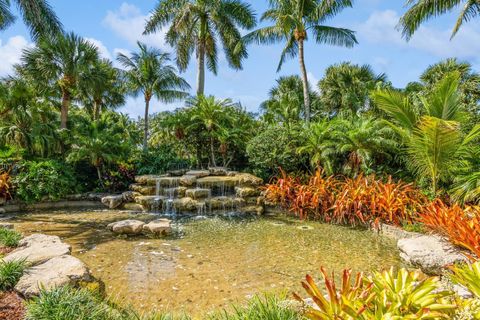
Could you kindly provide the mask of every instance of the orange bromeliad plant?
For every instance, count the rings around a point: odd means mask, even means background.
[[[11,179],[9,172],[0,170],[0,199],[4,199],[6,200],[10,199],[11,195],[10,193],[11,189],[11,184],[10,177]]]
[[[315,175],[310,178],[307,184],[301,184],[299,180],[288,176],[282,172],[282,177],[266,187],[266,199],[270,202],[278,204],[302,218],[313,218],[334,223],[355,225],[360,224],[365,225],[376,224],[383,222],[398,225],[406,221],[410,223],[413,219],[413,213],[419,210],[428,200],[411,184],[400,182],[393,182],[391,178],[384,182],[372,176],[367,177],[360,175],[355,178],[340,179],[332,176],[324,177],[321,171],[317,171]]]
[[[478,257],[480,257],[480,206],[475,206],[467,207],[463,210],[457,203],[450,206],[439,200],[435,200],[423,208],[419,215],[418,220],[432,230],[446,236],[453,243],[468,250]]]

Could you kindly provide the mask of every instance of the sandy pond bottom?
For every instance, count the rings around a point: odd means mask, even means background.
[[[262,292],[294,291],[303,294],[300,283],[306,273],[319,277],[319,267],[324,266],[338,273],[347,266],[355,271],[377,270],[400,265],[397,250],[393,241],[380,237],[372,232],[311,222],[301,222],[293,219],[281,218],[232,219],[220,218],[196,219],[178,219],[175,224],[175,234],[166,239],[152,239],[145,237],[124,238],[115,236],[105,228],[108,223],[129,218],[147,221],[158,217],[153,215],[137,215],[115,211],[49,212],[14,216],[15,228],[25,234],[42,233],[57,235],[72,246],[72,252],[89,266],[94,276],[105,283],[107,294],[114,299],[131,305],[141,311],[151,310],[185,312],[196,315],[227,306],[234,302],[243,302],[251,295]]]

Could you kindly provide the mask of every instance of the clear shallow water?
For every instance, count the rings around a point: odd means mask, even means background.
[[[293,291],[303,293],[300,283],[306,273],[319,277],[319,267],[324,266],[339,273],[343,268],[349,267],[356,271],[366,271],[382,269],[401,265],[394,241],[380,237],[369,231],[283,218],[234,219],[214,218],[200,220],[190,219],[181,219],[175,223],[175,235],[162,239],[151,239],[147,237],[124,238],[115,236],[105,228],[110,222],[131,218],[147,221],[158,217],[151,215],[136,215],[115,211],[95,211],[90,212],[49,212],[15,216],[12,221],[17,229],[25,234],[42,233],[57,235],[72,246],[72,253],[87,264],[95,277],[104,281],[108,295],[120,301],[131,304],[140,311],[155,310],[183,311],[196,315],[229,305],[234,302],[243,302],[251,295],[266,291]]]

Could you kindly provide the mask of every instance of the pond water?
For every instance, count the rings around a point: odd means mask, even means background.
[[[107,294],[115,300],[130,304],[141,311],[151,310],[185,312],[196,315],[229,305],[234,302],[243,302],[255,293],[266,292],[294,291],[305,295],[299,283],[307,273],[319,277],[319,267],[323,266],[338,273],[344,268],[349,267],[356,271],[377,270],[401,265],[394,241],[377,236],[373,232],[311,222],[301,222],[297,220],[281,217],[242,219],[235,218],[177,219],[174,225],[175,233],[168,238],[154,239],[143,237],[128,238],[115,236],[105,228],[108,223],[129,218],[147,221],[159,218],[154,215],[139,215],[116,211],[82,211],[78,212],[48,212],[14,216],[13,221],[16,229],[27,235],[33,233],[42,233],[61,236],[62,240],[72,245],[72,254],[78,257],[89,266],[94,276],[105,283]]]

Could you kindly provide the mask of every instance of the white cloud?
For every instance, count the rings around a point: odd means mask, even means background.
[[[399,14],[394,10],[374,11],[365,22],[355,26],[359,36],[369,42],[394,45],[399,47],[416,49],[441,58],[456,56],[460,58],[467,58],[478,59],[478,53],[480,50],[480,38],[479,23],[474,22],[464,25],[460,31],[453,40],[450,40],[451,28],[439,29],[430,25],[424,25],[420,27],[409,42],[405,41],[401,36],[401,32],[397,29],[397,25],[400,18]]]
[[[318,85],[319,80],[313,73],[309,72],[307,74],[308,81],[310,84],[312,88],[312,90],[318,93],[319,93]]]
[[[1,39],[0,42],[0,76],[5,76],[12,72],[12,66],[20,62],[21,55],[23,49],[33,46],[33,44],[28,42],[23,36],[18,35],[8,39],[4,45]]]
[[[113,11],[108,11],[106,16],[103,21],[103,24],[112,30],[120,37],[128,41],[130,44],[135,45],[138,40],[152,46],[154,46],[158,48],[167,49],[169,48],[165,42],[164,38],[165,32],[163,29],[153,34],[147,35],[143,35],[146,22],[150,15],[143,14],[137,6],[125,2],[121,4],[120,9]]]
[[[84,39],[91,43],[97,47],[101,58],[112,60],[112,56],[109,51],[106,47],[102,42],[102,41],[92,38],[86,38]]]

